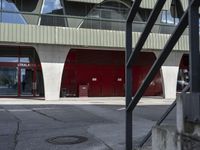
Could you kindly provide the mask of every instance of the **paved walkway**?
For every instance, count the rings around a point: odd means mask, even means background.
[[[125,117],[124,98],[114,98],[65,98],[60,100],[50,101],[46,101],[39,99],[32,100],[28,99],[16,99],[0,98],[0,150],[79,150],[123,150],[125,146]],[[143,98],[134,112],[134,122],[133,124],[134,128],[133,132],[134,138],[134,143],[137,144],[148,131],[155,122],[172,101],[158,98]],[[48,139],[60,136],[79,136],[86,137],[87,141],[79,144],[63,145],[49,143]],[[175,120],[174,112],[166,119],[166,123],[173,124]],[[74,139],[68,139],[69,141]]]

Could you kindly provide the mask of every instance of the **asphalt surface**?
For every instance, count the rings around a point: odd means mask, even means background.
[[[124,98],[101,98],[65,99],[54,101],[33,100],[21,99],[1,99],[0,100],[0,150],[125,150],[125,119]],[[149,98],[144,98],[134,112],[133,123],[133,129],[134,145],[137,145],[155,123],[155,122],[167,108],[172,101],[173,100],[168,100]],[[175,124],[175,112],[174,110],[164,123],[167,124]],[[77,136],[84,137],[85,141],[80,142]],[[50,143],[52,139],[57,137],[59,138],[56,142]],[[146,146],[150,146],[151,142],[149,141]]]

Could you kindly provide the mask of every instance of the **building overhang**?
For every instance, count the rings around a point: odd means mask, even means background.
[[[43,44],[62,45],[80,47],[115,48],[125,49],[125,32],[123,31],[103,30],[76,28],[56,27],[48,26],[26,25],[14,24],[0,23],[0,42],[10,43],[33,44]],[[162,49],[168,39],[169,39],[170,35],[168,34],[151,33],[145,45],[144,44],[144,49],[150,49],[157,50]],[[175,46],[174,50],[184,51],[188,51],[189,47],[188,40],[188,36],[184,35],[180,39],[176,46]],[[140,32],[133,32],[133,48],[136,43],[140,35]]]

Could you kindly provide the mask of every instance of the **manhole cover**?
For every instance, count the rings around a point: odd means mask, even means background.
[[[53,137],[46,140],[47,142],[52,144],[59,145],[69,145],[82,143],[87,141],[88,139],[88,138],[81,136],[56,136],[58,137]]]

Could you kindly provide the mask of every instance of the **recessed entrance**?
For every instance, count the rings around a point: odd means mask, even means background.
[[[124,83],[125,85],[125,76],[124,63],[125,55],[124,51],[95,50],[79,49],[71,49],[66,60],[63,73],[61,88],[61,96],[66,97],[74,97],[74,96],[78,97],[84,96],[95,97],[124,96],[125,94]],[[150,52],[142,52],[136,61],[133,67],[133,95],[139,87],[143,81],[149,70],[156,58],[154,54]],[[146,96],[162,96],[162,86],[161,82],[162,82],[160,73],[158,73],[148,88],[145,93]]]
[[[44,89],[43,82],[42,71],[39,59],[35,49],[34,49],[30,47],[10,47],[0,46],[0,96],[44,96]]]

